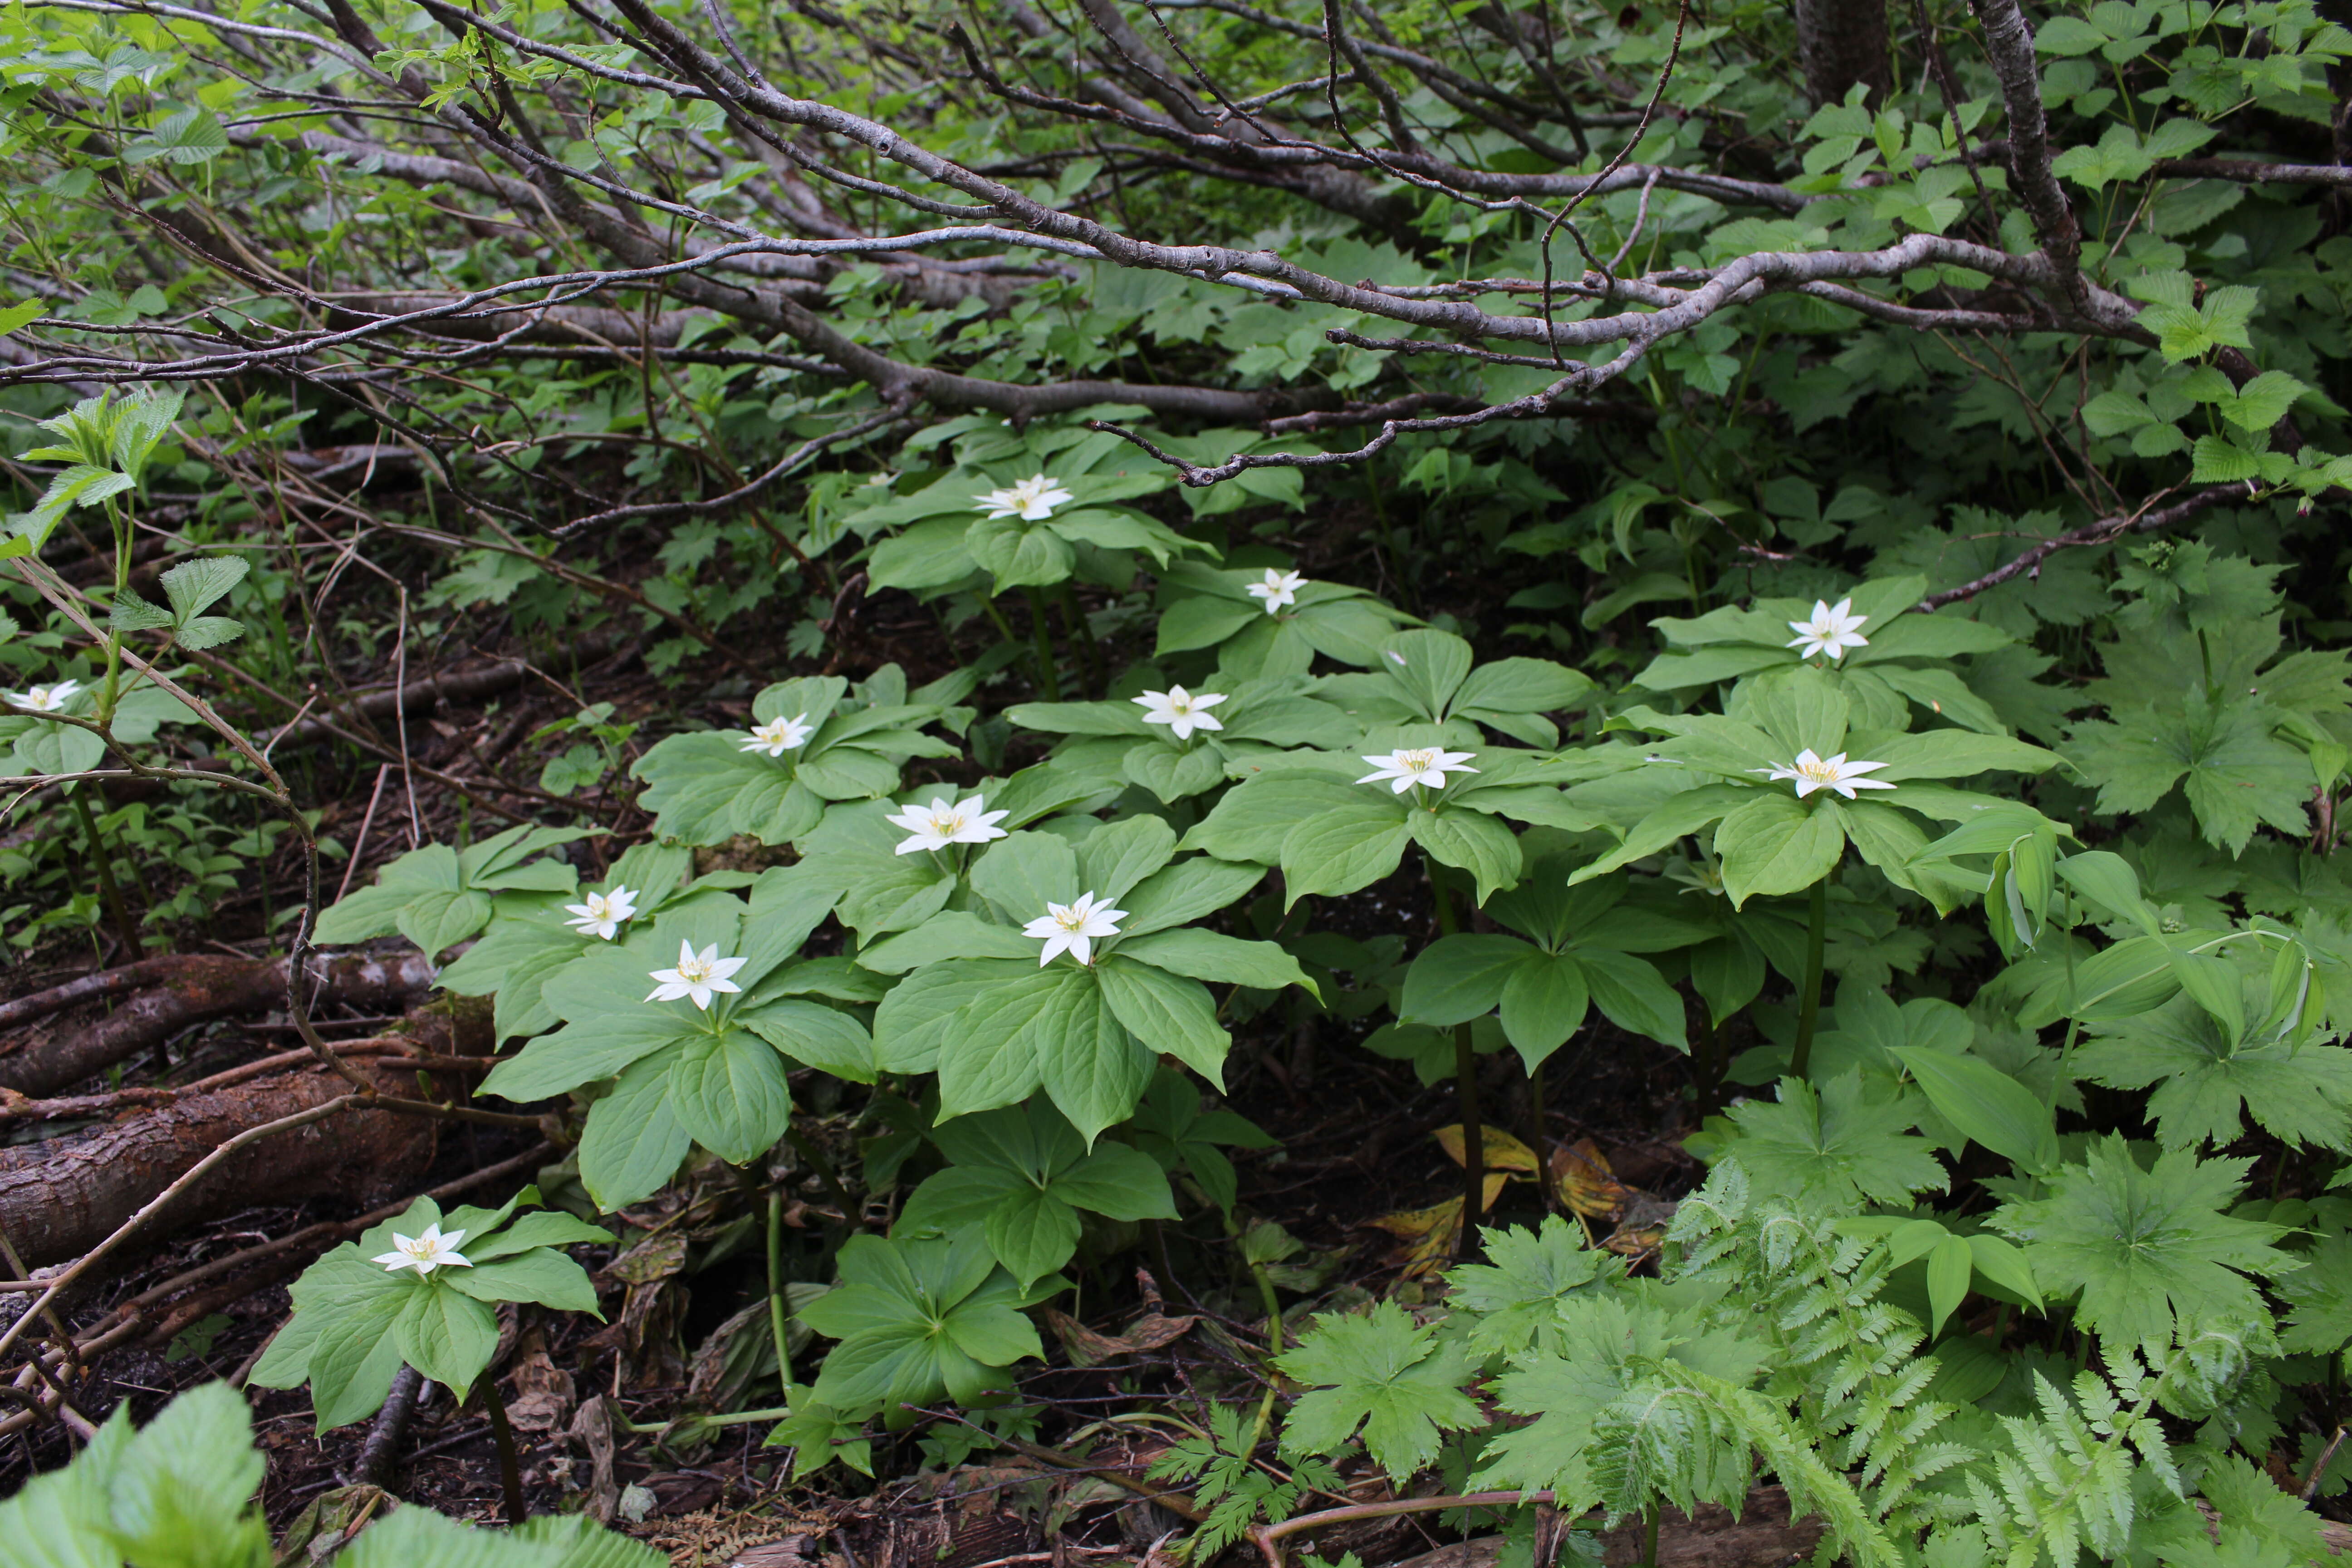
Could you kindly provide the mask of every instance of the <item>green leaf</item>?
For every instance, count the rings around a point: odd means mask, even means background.
[[[2145,1170],[2120,1135],[2095,1140],[2083,1163],[2060,1166],[2051,1178],[2049,1197],[2002,1205],[1990,1223],[2021,1241],[2036,1279],[2053,1295],[2079,1294],[2076,1320],[2116,1345],[2158,1347],[2169,1342],[2176,1321],[2255,1320],[2265,1312],[2250,1275],[2264,1278],[2286,1273],[2294,1260],[2272,1245],[2284,1233],[2280,1227],[2228,1217],[2251,1160],[2202,1161],[2185,1150],[2165,1151]]]
[[[1816,1089],[1797,1079],[1781,1079],[1778,1104],[1751,1100],[1727,1113],[1741,1135],[1727,1149],[1763,1189],[1801,1196],[1832,1212],[1850,1212],[1867,1201],[1907,1207],[1915,1191],[1946,1189],[1948,1177],[1927,1140],[1908,1134],[1916,1124],[1916,1111],[1901,1099],[1870,1102],[1860,1073],[1849,1073]]]
[[[1647,960],[1594,945],[1578,949],[1576,957],[1593,1004],[1621,1027],[1685,1052],[1688,1048],[1683,1001]]]
[[[1422,951],[1408,969],[1398,1011],[1400,1021],[1444,1026],[1467,1021],[1497,1008],[1512,974],[1525,963],[1546,957],[1517,938],[1496,934],[1458,934],[1443,937]],[[1581,982],[1576,1012],[1582,1012]]]
[[[435,1381],[444,1384],[462,1396],[487,1366],[499,1341],[496,1316],[486,1304],[429,1279],[410,1289],[394,1330],[403,1360]]]
[[[1333,1453],[1360,1430],[1367,1453],[1400,1483],[1433,1461],[1444,1432],[1484,1426],[1487,1420],[1464,1390],[1476,1369],[1457,1344],[1440,1342],[1433,1328],[1417,1324],[1394,1302],[1379,1301],[1362,1315],[1328,1314],[1318,1319],[1297,1348],[1276,1359],[1283,1372],[1311,1388],[1294,1404],[1283,1429],[1283,1449],[1291,1454]]]
[[[1530,1075],[1581,1026],[1586,1016],[1590,994],[1582,966],[1574,956],[1534,953],[1507,973],[1499,999],[1501,1026]]]
[[[1290,826],[1280,841],[1279,863],[1284,873],[1286,908],[1310,893],[1336,895],[1353,892],[1394,872],[1414,835],[1406,807],[1394,797],[1358,789],[1315,815]]]
[[[1927,1047],[1895,1047],[1891,1053],[1903,1063],[1937,1110],[1966,1137],[2011,1160],[2021,1173],[2039,1176],[2055,1165],[2059,1154],[2052,1110],[2018,1081],[1979,1058],[1951,1054]]]
[[[776,1048],[745,1028],[725,1027],[716,1034],[698,1034],[689,1038],[674,1059],[668,1078],[672,1113],[695,1141],[733,1164],[745,1165],[773,1145],[789,1127],[792,1102],[783,1063]]]
[[[1967,1238],[1948,1235],[1928,1252],[1926,1277],[1931,1311],[1929,1331],[1931,1338],[1940,1334],[1945,1322],[1965,1300],[1973,1272],[1974,1254]]]
[[[1523,872],[1523,859],[1517,837],[1502,823],[1478,811],[1443,807],[1437,810],[1415,809],[1406,812],[1407,826],[1412,838],[1439,861],[1471,872],[1475,879],[1476,902],[1483,903],[1497,891],[1517,884]],[[1285,840],[1286,856],[1291,840]]]
[[[668,1084],[669,1058],[666,1053],[638,1060],[621,1073],[612,1091],[591,1107],[580,1145],[580,1170],[583,1183],[602,1211],[612,1214],[658,1191],[676,1172],[691,1146],[692,1136],[672,1110]]]
[[[1223,1086],[1222,1069],[1231,1038],[1218,1021],[1216,1006],[1206,989],[1195,980],[1181,977],[1121,952],[1104,958],[1096,968],[1104,1000],[1119,1023],[1151,1051],[1173,1056],[1214,1083]]]
[[[1714,843],[1725,887],[1736,910],[1753,895],[1799,892],[1829,876],[1836,868],[1846,842],[1835,816],[1776,791],[1756,792],[1748,802],[1723,817],[1717,828]]]
[[[1317,986],[1290,952],[1272,942],[1245,941],[1192,927],[1121,940],[1117,952],[1127,959],[1195,979],[1274,990],[1294,984],[1317,995]]]

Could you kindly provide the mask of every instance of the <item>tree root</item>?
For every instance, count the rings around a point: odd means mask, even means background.
[[[261,961],[192,955],[151,959],[99,975],[87,976],[0,1008],[0,1026],[43,1018],[94,998],[131,991],[132,994],[106,1016],[82,1026],[60,1030],[31,1029],[11,1048],[0,1053],[0,1088],[26,1095],[47,1095],[84,1081],[197,1022],[283,1006],[288,983],[287,960]],[[435,972],[423,954],[412,951],[403,953],[347,952],[311,961],[315,1003],[340,1003],[388,1013],[402,1012],[431,988]]]

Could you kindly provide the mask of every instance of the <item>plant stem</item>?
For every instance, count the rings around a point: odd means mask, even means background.
[[[788,1301],[782,1267],[782,1239],[783,1196],[781,1187],[772,1187],[767,1197],[766,1255],[769,1291],[769,1313],[780,1381],[789,1394],[792,1380],[792,1366],[788,1342]]]
[[[99,828],[87,799],[84,786],[73,788],[70,797],[90,847],[91,859],[103,900],[112,919],[126,955],[126,962],[139,957],[142,949],[135,925],[131,920],[113,872],[111,853]]]
[[[1108,685],[1102,648],[1091,633],[1088,623],[1070,582],[1066,579],[1059,586],[1059,597],[1066,632],[1078,654],[1086,673],[1087,697],[1097,700],[1101,699]]]
[[[1267,1369],[1268,1384],[1262,1397],[1253,1426],[1250,1438],[1243,1452],[1244,1456],[1254,1455],[1265,1436],[1279,1387],[1278,1373],[1271,1363],[1286,1349],[1283,1316],[1276,1289],[1263,1263],[1251,1263],[1251,1269],[1256,1279],[1268,1317],[1269,1363]]]
[[[498,1454],[507,1521],[509,1526],[520,1525],[528,1515],[513,1430],[492,1380],[486,1373],[479,1386]]]
[[[1660,1505],[1654,1503],[1647,1512],[1644,1530],[1642,1568],[1658,1568],[1658,1544],[1662,1510]]]
[[[1557,1188],[1548,1154],[1545,1116],[1545,1075],[1548,1060],[1538,1064],[1529,1073],[1528,1144],[1537,1162],[1536,1176],[1540,1201],[1547,1215],[1557,1212],[1559,1206]]]
[[[1475,1051],[1470,1023],[1465,1022],[1454,1026],[1455,1070],[1465,1176],[1462,1218],[1454,1250],[1457,1259],[1465,1259],[1472,1254],[1475,1223],[1483,1213],[1485,1176],[1483,1140]],[[1431,889],[1440,935],[1454,935],[1459,927],[1447,891],[1434,865],[1424,856],[1424,870]]]
[[[1807,1079],[1812,1046],[1820,1008],[1827,905],[1827,877],[1814,884],[1810,891],[1804,980],[1801,984],[1797,1034],[1790,1065],[1790,1074],[1801,1080]]]
[[[1056,663],[1053,648],[1051,630],[1043,596],[1035,588],[1030,588],[1026,592],[1031,612],[1033,646],[1038,685],[1042,699],[1047,701],[1058,701],[1060,698]]]

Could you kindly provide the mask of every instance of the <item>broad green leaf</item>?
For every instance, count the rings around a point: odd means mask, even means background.
[[[2053,1167],[2059,1153],[2051,1109],[2014,1079],[1979,1058],[1948,1053],[1926,1047],[1896,1047],[1892,1050],[1941,1115],[1966,1137],[2011,1160],[2021,1173],[2039,1176]]]

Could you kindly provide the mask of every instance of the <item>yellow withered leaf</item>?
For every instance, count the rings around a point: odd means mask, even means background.
[[[1592,1140],[1585,1139],[1556,1150],[1552,1157],[1552,1170],[1561,1200],[1578,1214],[1590,1217],[1607,1217],[1621,1212],[1636,1192],[1617,1180]]]
[[[1397,1212],[1364,1223],[1399,1237],[1403,1244],[1387,1261],[1401,1268],[1406,1278],[1425,1278],[1437,1272],[1452,1258],[1460,1227],[1464,1199],[1458,1195],[1428,1208]],[[1506,1172],[1487,1172],[1483,1181],[1483,1205],[1488,1209],[1511,1178]]]
[[[1536,1154],[1516,1137],[1490,1124],[1481,1127],[1485,1171],[1505,1171],[1534,1175],[1539,1167]],[[1465,1142],[1459,1123],[1436,1129],[1434,1136],[1450,1158],[1457,1164],[1465,1164]]]

